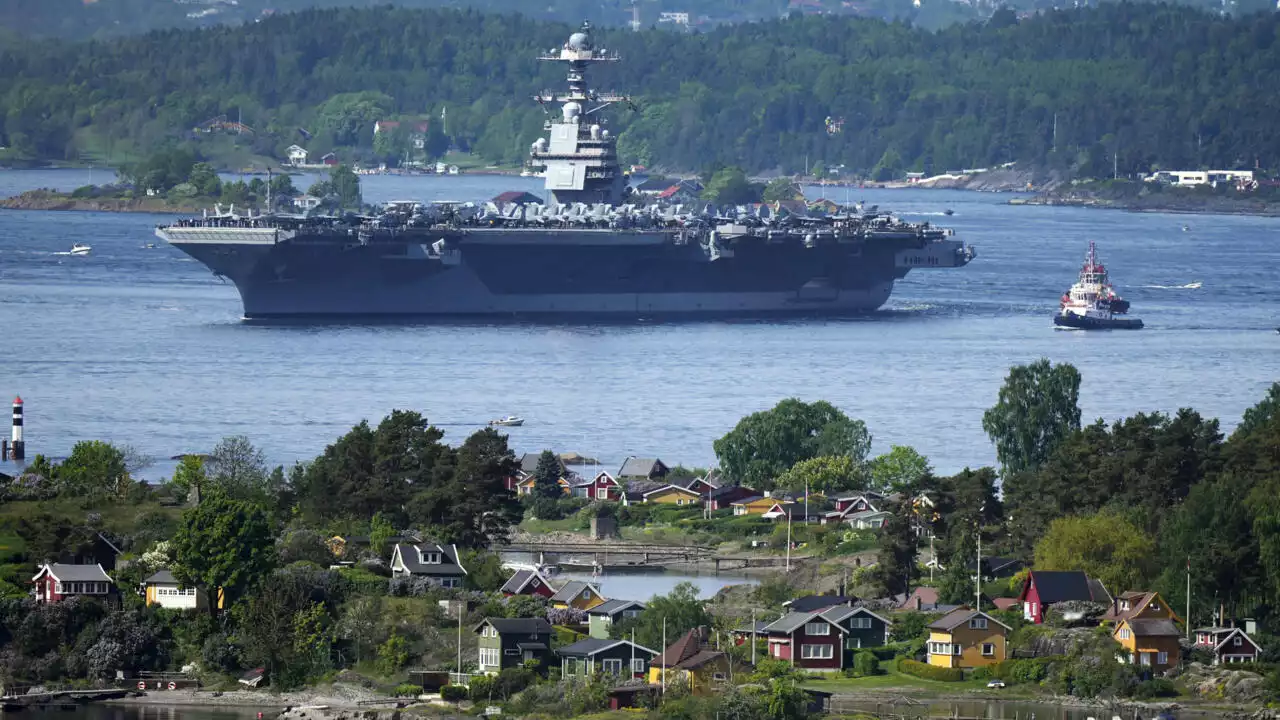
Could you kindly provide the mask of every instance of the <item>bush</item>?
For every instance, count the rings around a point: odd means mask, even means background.
[[[468,687],[460,685],[447,685],[440,688],[440,694],[442,699],[449,702],[459,702],[468,698]]]
[[[393,693],[395,696],[402,697],[415,697],[423,692],[421,686],[411,683],[402,683],[394,688]]]
[[[493,694],[495,683],[495,678],[487,676],[472,677],[469,683],[469,697],[471,701],[476,703],[489,702]]]
[[[899,672],[924,679],[946,682],[958,682],[964,679],[963,671],[958,668],[941,668],[906,658],[899,658],[896,663],[896,668]]]
[[[1048,678],[1053,664],[1064,659],[1060,656],[1049,656],[1039,658],[1006,660],[990,666],[990,676],[1004,681],[1011,684],[1038,684]]]
[[[880,673],[879,662],[874,654],[866,651],[856,653],[853,663],[853,668],[857,676],[862,677],[867,677],[876,675]]]
[[[1177,690],[1172,681],[1164,678],[1156,678],[1139,683],[1134,690],[1133,697],[1140,700],[1147,700],[1162,697],[1176,697],[1178,694]]]

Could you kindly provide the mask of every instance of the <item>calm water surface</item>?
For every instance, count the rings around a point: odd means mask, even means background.
[[[0,398],[20,393],[27,402],[28,451],[63,456],[77,439],[98,438],[129,444],[158,457],[208,449],[225,435],[246,433],[277,463],[309,458],[363,417],[375,421],[397,407],[419,409],[457,442],[495,416],[519,413],[528,422],[509,431],[517,452],[550,448],[588,453],[612,468],[628,455],[657,455],[670,464],[706,465],[715,461],[711,443],[745,414],[771,406],[782,398],[827,399],[869,424],[878,452],[894,444],[914,445],[944,473],[995,461],[980,421],[1010,365],[1043,357],[1074,363],[1083,373],[1081,401],[1086,419],[1191,406],[1230,427],[1280,373],[1280,298],[1280,218],[1172,215],[1006,205],[1009,195],[926,190],[870,191],[827,189],[828,197],[876,202],[908,218],[943,223],[979,248],[977,260],[962,270],[916,271],[898,285],[884,311],[853,320],[642,323],[623,325],[377,325],[263,326],[242,322],[238,293],[172,247],[144,248],[162,215],[0,211]],[[1114,280],[1148,328],[1138,332],[1057,332],[1050,323],[1058,298],[1075,278],[1088,240],[1096,240]],[[540,191],[537,179],[483,176],[397,178],[364,177],[365,199],[485,199],[510,188]],[[86,171],[0,171],[0,196],[43,185],[69,189],[89,181]],[[94,246],[88,257],[59,256],[77,241]]]

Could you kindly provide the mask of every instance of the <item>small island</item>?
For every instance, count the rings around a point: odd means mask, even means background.
[[[1141,212],[1154,212],[1280,216],[1280,181],[1263,177],[1251,171],[1186,172],[1185,177],[1159,172],[1141,180],[1116,179],[1079,181],[1060,185],[1032,197],[1012,199],[1009,204],[1026,205],[1057,205],[1120,209]],[[1210,179],[1214,175],[1230,175],[1236,176]]]

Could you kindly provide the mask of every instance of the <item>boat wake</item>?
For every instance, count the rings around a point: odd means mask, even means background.
[[[1200,289],[1203,283],[1199,281],[1194,282],[1182,285],[1144,285],[1143,288],[1154,289]]]

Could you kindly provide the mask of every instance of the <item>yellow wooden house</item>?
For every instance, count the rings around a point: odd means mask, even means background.
[[[698,629],[691,629],[650,662],[648,681],[652,684],[669,687],[684,685],[694,694],[703,695],[716,692],[729,682],[731,661],[725,653],[706,647]]]
[[[1003,661],[1007,656],[1007,638],[1011,628],[984,612],[961,607],[929,625],[928,660],[931,665],[947,668],[975,668]]]
[[[657,488],[644,494],[642,502],[653,504],[695,505],[702,502],[702,496],[697,492],[681,486],[672,484]]]
[[[536,481],[534,475],[528,475],[516,483],[516,491],[519,496],[531,495]],[[564,477],[560,477],[557,482],[566,496],[571,495],[571,487],[569,481]]]
[[[1113,597],[1112,606],[1103,617],[1104,622],[1113,623],[1112,636],[1124,649],[1123,661],[1139,665],[1145,670],[1162,672],[1177,666],[1182,658],[1179,640],[1182,635],[1176,624],[1181,621],[1172,608],[1157,592],[1128,591]]]
[[[731,504],[735,516],[752,515],[764,515],[778,505],[787,506],[793,501],[767,496],[755,496],[745,498]]]
[[[570,581],[563,586],[549,599],[553,608],[563,609],[573,608],[586,611],[596,607],[607,601],[597,588],[589,583],[578,581]]]

